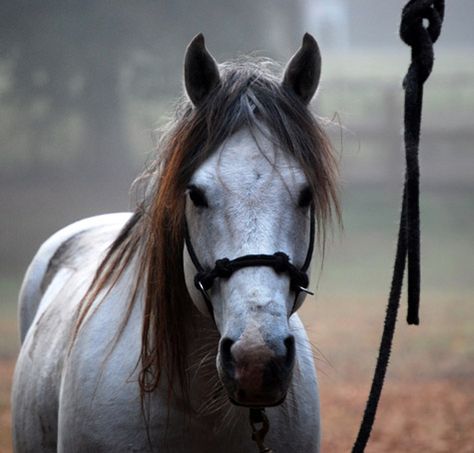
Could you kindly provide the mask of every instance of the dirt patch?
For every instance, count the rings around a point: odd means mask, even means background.
[[[451,380],[439,380],[432,379],[421,382],[399,381],[387,382],[381,401],[374,429],[366,453],[392,453],[397,452],[410,453],[421,452],[440,453],[449,452],[466,453],[474,451],[474,391],[472,382]],[[321,396],[323,427],[323,452],[349,452],[357,433],[368,391],[367,385],[330,383],[322,381],[321,388]]]
[[[460,453],[472,453],[474,449],[474,387],[472,381],[451,379],[430,379],[417,382],[397,379],[387,382],[381,402],[374,430],[366,453],[418,453],[422,452],[439,453],[455,452]],[[322,451],[328,453],[349,452],[357,432],[368,390],[368,382],[354,382],[344,383],[322,375],[321,380],[321,399],[323,426],[323,434]],[[0,364],[0,453],[8,453],[12,451],[11,438],[10,397],[11,379],[14,365],[13,360],[2,360]]]
[[[373,432],[366,453],[474,453],[474,326],[472,316],[472,295],[427,295],[423,304],[422,324],[417,328],[406,326],[402,314],[398,324],[389,368]],[[313,345],[317,368],[319,372],[323,430],[322,453],[344,453],[350,451],[358,430],[373,373],[382,324],[384,308],[382,297],[370,299],[359,296],[343,298],[320,297],[316,300],[308,300],[302,312]],[[2,340],[0,351],[0,453],[11,453],[10,391],[16,350],[16,317],[13,302],[10,310],[5,305],[0,313],[0,336]]]
[[[4,359],[0,361],[0,453],[8,453],[12,451],[11,436],[11,424],[10,401],[10,395],[14,365],[14,359]]]

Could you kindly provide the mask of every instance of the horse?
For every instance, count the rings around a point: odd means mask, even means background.
[[[308,107],[320,80],[321,58],[317,42],[309,33],[279,76],[274,62],[268,59],[249,58],[218,64],[206,47],[201,33],[188,44],[184,60],[184,96],[158,143],[157,156],[141,178],[143,191],[134,212],[107,214],[81,220],[57,232],[42,245],[29,266],[19,296],[21,348],[14,374],[12,397],[13,444],[15,452],[124,452],[128,451],[221,452],[255,451],[248,419],[249,409],[266,408],[270,429],[265,442],[276,452],[318,452],[320,448],[320,418],[318,382],[310,343],[297,311],[305,299],[313,243],[321,250],[327,229],[339,214],[336,158],[323,127]]]

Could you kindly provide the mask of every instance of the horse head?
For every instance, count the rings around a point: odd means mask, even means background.
[[[271,406],[281,403],[286,396],[295,362],[295,340],[288,321],[304,300],[298,272],[305,277],[305,272],[299,270],[308,265],[312,250],[314,230],[314,205],[317,201],[318,181],[314,181],[314,174],[302,157],[304,150],[287,148],[315,146],[309,139],[285,123],[287,113],[267,104],[264,90],[278,90],[278,96],[296,105],[293,120],[298,121],[298,114],[307,112],[307,106],[317,88],[320,75],[320,54],[316,41],[307,33],[302,46],[289,62],[280,81],[258,88],[258,73],[249,79],[248,88],[235,93],[235,106],[221,107],[217,104],[220,90],[226,89],[232,96],[231,84],[236,82],[222,77],[218,66],[205,47],[203,35],[197,35],[187,49],[184,72],[186,92],[196,110],[217,111],[217,115],[227,115],[230,123],[245,110],[248,119],[236,127],[230,127],[231,133],[198,165],[186,184],[185,221],[187,225],[187,245],[184,250],[184,274],[188,291],[194,303],[203,314],[213,318],[220,335],[216,365],[219,376],[232,403],[247,406]],[[208,128],[221,127],[208,118]]]

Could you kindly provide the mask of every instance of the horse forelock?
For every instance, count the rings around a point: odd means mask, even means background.
[[[327,136],[307,107],[292,93],[284,89],[275,73],[275,65],[269,60],[246,59],[221,65],[221,82],[198,107],[193,107],[188,99],[183,99],[177,108],[173,119],[159,141],[156,159],[142,178],[148,179],[149,186],[134,215],[120,233],[98,269],[92,285],[83,301],[75,336],[99,292],[113,285],[135,257],[137,258],[136,281],[130,296],[130,308],[127,313],[127,320],[140,288],[143,288],[144,303],[139,382],[142,395],[156,389],[162,376],[166,376],[170,397],[176,389],[172,382],[176,382],[187,397],[186,346],[192,332],[193,305],[185,285],[183,263],[185,193],[186,187],[197,168],[237,130],[246,127],[252,131],[263,130],[281,149],[293,155],[305,173],[312,190],[320,240],[324,247],[325,227],[334,216],[338,219],[340,214],[337,184],[337,165]]]

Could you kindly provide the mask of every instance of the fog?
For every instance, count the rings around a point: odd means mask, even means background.
[[[0,15],[0,325],[3,392],[7,395],[13,361],[18,349],[15,315],[16,299],[22,276],[38,247],[52,233],[71,222],[94,214],[134,209],[128,190],[133,180],[153,157],[160,127],[171,117],[176,100],[182,95],[182,62],[187,43],[199,32],[205,33],[207,47],[220,63],[246,53],[273,58],[283,66],[299,46],[304,32],[311,32],[320,44],[323,62],[321,86],[311,106],[329,132],[340,161],[344,230],[334,229],[323,268],[316,266],[313,281],[317,294],[302,310],[313,342],[324,355],[322,389],[329,395],[322,405],[327,408],[326,451],[347,450],[362,408],[375,354],[392,267],[403,177],[402,126],[402,81],[410,60],[410,50],[397,35],[403,1],[351,0],[259,0],[129,1],[121,0],[43,1],[1,0]],[[468,307],[473,296],[474,146],[474,2],[467,0],[448,1],[444,26],[435,48],[435,70],[425,86],[421,147],[422,296],[420,329],[400,327],[392,378],[401,385],[392,389],[393,405],[387,400],[385,425],[378,434],[396,438],[401,429],[389,415],[397,411],[397,390],[411,395],[403,379],[425,379],[442,392],[460,391],[459,401],[470,401],[474,395],[462,386],[474,380],[474,321]],[[462,421],[458,438],[467,442],[452,450],[440,440],[437,448],[425,440],[422,427],[413,433],[417,450],[402,444],[391,450],[379,438],[372,451],[460,451],[472,438]],[[0,395],[0,450],[9,449],[7,396]],[[451,421],[463,412],[461,402],[451,403],[455,416],[437,419],[439,433],[452,433]],[[336,427],[342,421],[345,427],[339,440]],[[412,410],[421,417],[430,417],[427,412]],[[404,299],[400,324],[405,320]],[[432,402],[432,393],[423,396]]]

